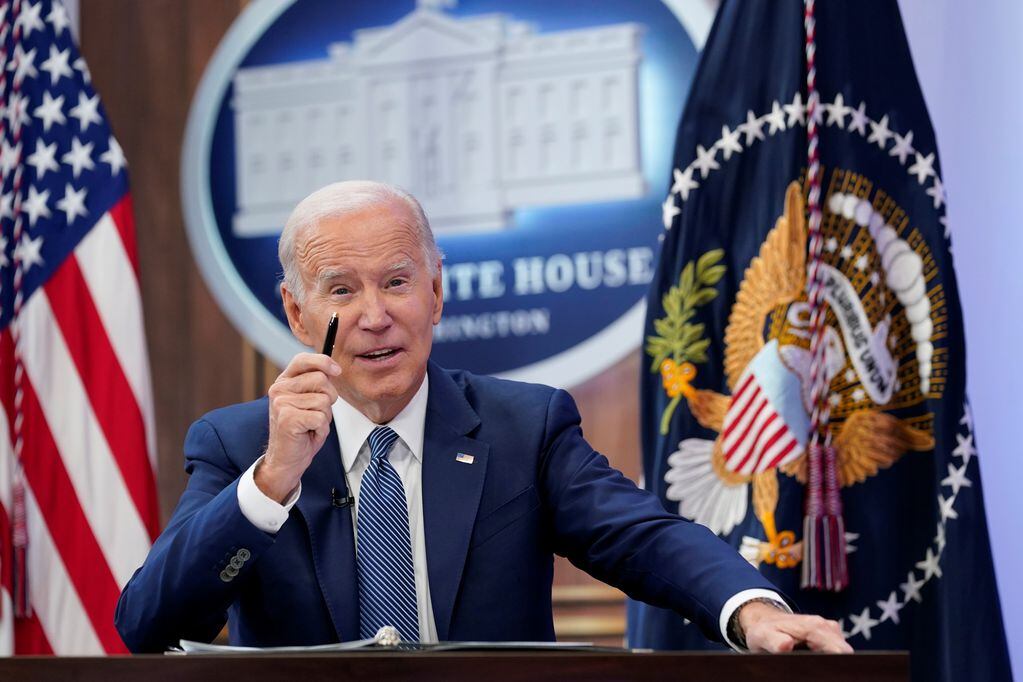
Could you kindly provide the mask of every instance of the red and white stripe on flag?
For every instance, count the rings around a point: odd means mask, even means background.
[[[723,422],[721,444],[727,470],[747,475],[761,473],[792,461],[802,453],[807,431],[803,427],[807,419],[800,400],[799,378],[785,367],[777,356],[776,343],[765,346],[739,379]]]
[[[126,652],[112,622],[119,591],[144,559],[158,531],[153,406],[143,324],[134,227],[123,154],[111,134],[84,61],[78,56],[60,0],[0,0],[0,87],[5,115],[0,121],[2,190],[0,205],[0,421],[0,653],[79,655]],[[28,614],[15,616],[15,509],[23,510],[28,541],[24,551]],[[21,507],[14,491],[23,491]]]

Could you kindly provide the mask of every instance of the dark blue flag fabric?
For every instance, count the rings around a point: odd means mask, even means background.
[[[802,610],[837,619],[854,649],[910,649],[914,680],[1004,680],[1010,672],[989,543],[973,430],[966,396],[962,320],[945,218],[945,195],[935,141],[895,0],[816,4],[816,86],[822,105],[819,109],[825,334],[824,372],[846,533],[849,586],[840,592],[805,590],[800,585],[810,403],[809,307],[807,301],[807,96],[803,2],[742,2],[725,0],[719,10],[678,131],[673,175],[664,207],[665,229],[661,258],[649,298],[642,379],[644,480],[669,509],[712,528],[781,588]],[[629,613],[629,644],[640,647],[696,649],[716,647],[677,614],[632,602]]]

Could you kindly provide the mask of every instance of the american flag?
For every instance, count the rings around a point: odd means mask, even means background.
[[[158,530],[152,397],[144,336],[133,219],[123,152],[111,134],[87,68],[74,43],[67,12],[59,0],[0,0],[0,170],[3,179],[0,200],[0,459],[0,653],[102,654],[126,651],[112,623],[119,591],[143,560]]]

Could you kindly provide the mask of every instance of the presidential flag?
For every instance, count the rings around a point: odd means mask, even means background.
[[[0,653],[102,654],[126,652],[112,622],[119,591],[144,558],[159,528],[154,476],[153,408],[143,326],[133,219],[123,152],[111,133],[87,69],[74,44],[67,13],[59,0],[6,0],[0,4],[0,139],[0,228],[0,482]]]
[[[678,131],[673,175],[664,205],[662,254],[649,297],[642,381],[644,480],[669,509],[711,528],[774,582],[803,610],[837,619],[854,649],[910,649],[915,680],[1004,680],[1010,673],[984,511],[973,426],[966,397],[962,320],[945,217],[946,196],[935,142],[895,0],[860,2],[725,2],[719,10]],[[633,602],[629,611],[629,643],[639,647],[698,649],[714,647],[679,615]]]

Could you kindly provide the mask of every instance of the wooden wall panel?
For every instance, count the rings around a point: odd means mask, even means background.
[[[86,0],[81,7],[82,50],[129,163],[137,224],[142,293],[156,407],[158,446],[158,484],[163,522],[168,518],[187,480],[182,467],[182,444],[188,425],[208,409],[262,395],[278,371],[239,336],[213,300],[200,275],[189,248],[182,216],[179,181],[181,148],[188,111],[194,91],[219,41],[245,4],[245,0]],[[638,399],[639,353],[573,390],[583,417],[583,426],[590,442],[635,481],[639,474]],[[561,558],[556,563],[556,617],[564,637],[618,643],[625,625],[621,594],[605,588]]]

